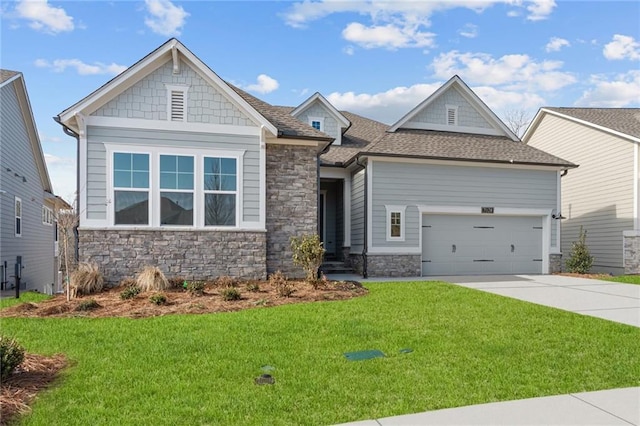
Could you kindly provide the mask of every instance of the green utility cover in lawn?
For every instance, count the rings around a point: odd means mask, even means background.
[[[379,350],[366,350],[364,351],[350,352],[344,354],[346,358],[350,361],[354,361],[365,360],[380,357],[385,357],[385,354]]]

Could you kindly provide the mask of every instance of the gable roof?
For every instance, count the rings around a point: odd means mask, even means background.
[[[342,114],[318,92],[316,92],[310,97],[297,107],[290,113],[292,116],[296,117],[305,110],[316,101],[320,102],[333,115],[341,124],[342,122],[342,127],[348,128],[351,124],[347,118]]]
[[[519,141],[519,139],[497,116],[466,84],[459,76],[455,75],[432,94],[401,118],[389,128],[389,132],[394,132],[407,123],[437,99],[453,87],[457,88],[470,104],[475,107],[478,112],[500,133],[500,136],[505,136],[514,141]]]
[[[35,161],[44,190],[49,193],[53,193],[52,186],[45,160],[28,94],[23,75],[21,72],[6,70],[0,70],[0,87],[4,87],[12,83],[17,96],[22,116],[26,127]]]
[[[528,141],[535,128],[539,125],[544,115],[549,114],[563,118],[578,123],[610,133],[638,142],[640,142],[640,108],[581,108],[559,107],[543,107],[538,112],[527,129],[523,137],[523,141]]]

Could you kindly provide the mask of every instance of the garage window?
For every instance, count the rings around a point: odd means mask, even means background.
[[[386,229],[386,241],[405,241],[405,214],[406,206],[394,206],[388,205],[386,207],[386,220],[387,224]]]

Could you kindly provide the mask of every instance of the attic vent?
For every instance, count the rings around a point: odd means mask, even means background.
[[[187,111],[187,93],[188,87],[174,86],[167,86],[168,98],[168,120],[173,121],[186,121]]]
[[[457,124],[457,111],[458,107],[456,106],[447,105],[446,108],[446,122],[448,126],[456,126]]]

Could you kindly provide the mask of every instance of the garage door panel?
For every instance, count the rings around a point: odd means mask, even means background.
[[[426,215],[423,219],[423,275],[462,274],[493,274],[542,273],[542,221],[539,217]]]

